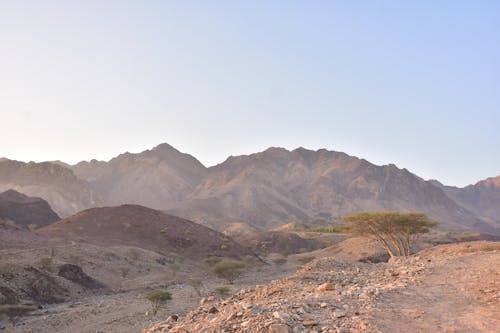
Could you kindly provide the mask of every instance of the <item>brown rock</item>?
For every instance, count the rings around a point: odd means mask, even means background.
[[[319,291],[330,291],[335,289],[334,285],[330,283],[326,282],[328,283],[324,283],[320,285],[317,289]]]
[[[288,326],[284,324],[271,324],[268,329],[268,333],[289,333],[290,331]]]
[[[178,316],[174,314],[175,315],[171,315],[167,317],[166,322],[170,323],[171,322],[176,322],[178,320]]]
[[[318,323],[314,320],[305,320],[304,322],[303,320],[303,325],[307,327],[312,326],[316,326],[317,324]]]

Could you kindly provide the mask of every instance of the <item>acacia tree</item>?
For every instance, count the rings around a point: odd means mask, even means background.
[[[373,238],[387,251],[391,258],[398,256],[407,256],[411,255],[412,246],[423,233],[427,233],[433,227],[437,225],[437,222],[428,218],[424,213],[418,212],[403,213],[394,211],[382,211],[380,212],[367,212],[359,213],[343,217],[342,220],[348,224],[346,229],[350,233],[355,235],[366,236]]]
[[[213,266],[212,270],[217,276],[225,279],[232,284],[236,278],[238,278],[243,272],[244,267],[245,269],[245,265],[243,262],[227,258],[224,258]]]

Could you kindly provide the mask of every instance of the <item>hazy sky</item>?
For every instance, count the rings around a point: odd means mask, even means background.
[[[207,165],[219,164],[228,156],[260,151],[270,146],[320,148],[341,151],[364,158],[377,164],[395,163],[427,179],[436,178],[447,184],[465,185],[486,177],[500,175],[500,1],[233,1],[122,1],[43,1],[0,0],[0,156],[27,161],[60,159],[72,163],[85,159],[108,159],[125,151],[138,152],[164,142],[193,155]]]

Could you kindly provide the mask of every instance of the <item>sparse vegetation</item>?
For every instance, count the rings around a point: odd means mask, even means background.
[[[419,212],[403,213],[392,211],[382,211],[380,212],[367,212],[355,214],[343,217],[342,220],[347,223],[346,230],[353,235],[360,236],[367,236],[373,238],[387,251],[391,258],[398,256],[409,256],[412,252],[412,247],[421,235],[428,232],[433,227],[437,225],[437,222],[430,219],[423,213]]]
[[[224,258],[214,265],[212,270],[218,277],[226,279],[231,285],[237,277],[238,278],[243,272],[244,267],[245,269],[245,265],[243,262],[227,258]]]
[[[3,304],[5,305],[0,305],[0,319],[2,315],[3,315],[7,316],[11,322],[15,322],[15,318],[23,316],[29,313],[38,309],[35,305],[13,304]]]
[[[294,229],[294,231],[299,232],[310,232],[329,233],[340,233],[344,231],[344,227],[342,226],[316,226],[318,227],[304,228],[298,228]]]
[[[156,315],[161,306],[162,306],[172,299],[171,293],[166,290],[162,289],[156,289],[151,291],[146,294],[146,299],[147,299],[151,302],[152,310],[152,315]]]
[[[210,257],[206,259],[206,263],[211,266],[215,266],[218,263],[223,260],[223,257],[214,256],[210,256]]]
[[[220,287],[216,287],[214,290],[215,293],[221,296],[225,296],[229,294],[230,292],[230,288],[226,286],[218,286]]]

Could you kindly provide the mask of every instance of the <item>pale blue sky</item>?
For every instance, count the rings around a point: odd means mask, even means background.
[[[60,159],[72,163],[85,159],[108,159],[124,151],[138,152],[164,142],[195,156],[207,165],[219,164],[228,156],[260,151],[270,146],[320,148],[341,151],[364,158],[377,164],[395,163],[427,179],[434,178],[451,185],[465,185],[486,177],[500,175],[500,1],[186,1],[43,1],[0,0],[0,156],[27,161]]]

